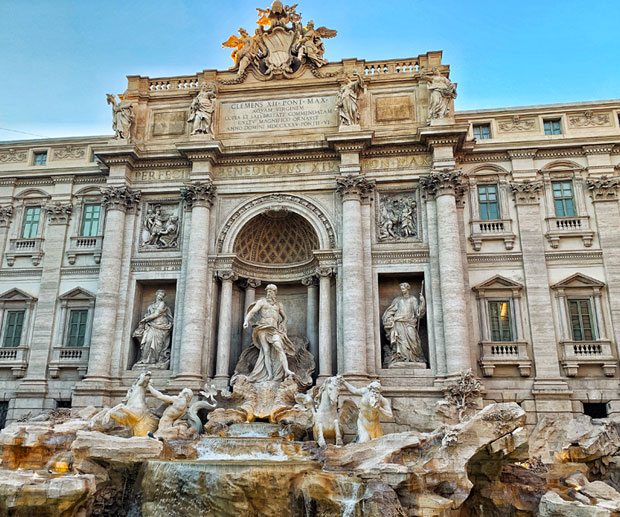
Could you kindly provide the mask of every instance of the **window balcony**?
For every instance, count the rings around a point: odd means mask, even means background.
[[[65,369],[76,369],[81,378],[86,374],[88,367],[89,351],[89,347],[79,346],[81,347],[55,347],[52,349],[51,360],[48,366],[51,378],[57,378],[60,374],[60,370]]]
[[[528,354],[528,343],[524,341],[498,342],[494,341],[490,342],[485,341],[480,343],[480,366],[485,377],[492,377],[494,373],[495,368],[499,366],[517,366],[522,377],[529,377],[531,373],[532,362]]]
[[[612,378],[615,375],[617,366],[617,361],[612,352],[612,345],[611,341],[598,340],[594,341],[564,341],[559,343],[562,349],[562,365],[568,378],[577,376],[580,367],[590,365],[600,365],[605,375]]]
[[[75,264],[77,255],[83,255],[87,256],[92,255],[95,263],[99,265],[101,258],[102,243],[103,237],[101,236],[94,236],[92,237],[81,236],[77,237],[71,237],[69,248],[66,253],[70,265]]]
[[[503,240],[507,250],[512,250],[516,237],[512,230],[512,219],[496,219],[494,220],[474,220],[470,222],[470,240],[475,250],[480,251],[483,241],[488,240]]]
[[[546,218],[547,226],[547,231],[546,236],[550,243],[552,248],[558,248],[559,244],[561,238],[572,237],[580,237],[583,241],[585,247],[590,247],[592,244],[594,233],[591,229],[589,221],[589,216],[575,216],[573,217],[552,217]]]
[[[15,257],[31,257],[34,266],[38,266],[43,255],[42,247],[43,239],[41,238],[36,238],[28,239],[20,238],[18,239],[10,239],[9,244],[9,249],[6,253],[6,258],[8,266],[13,266],[15,262]]]
[[[27,363],[28,348],[20,346],[21,347],[0,347],[0,368],[8,369],[10,368],[15,378],[20,378],[24,376],[27,368],[28,362]]]

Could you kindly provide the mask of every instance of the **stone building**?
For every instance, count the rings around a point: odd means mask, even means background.
[[[288,311],[288,334],[305,339],[316,361],[316,382],[339,372],[353,382],[379,378],[394,408],[395,420],[385,429],[430,429],[445,380],[469,368],[483,381],[485,401],[518,401],[532,424],[540,413],[620,413],[617,364],[620,335],[620,215],[618,201],[620,157],[619,100],[454,112],[456,89],[440,52],[377,62],[352,59],[327,63],[322,60],[320,33],[311,47],[290,50],[283,61],[268,58],[250,60],[243,33],[237,41],[236,69],[165,78],[130,76],[120,103],[111,95],[116,135],[7,142],[0,144],[0,405],[6,421],[46,408],[113,404],[122,398],[141,370],[151,367],[155,386],[169,392],[199,387],[209,378],[220,388],[228,386],[241,352],[250,344],[250,332],[243,329],[244,313],[270,282],[278,285],[278,297]],[[427,312],[416,321],[423,356],[416,361],[391,361],[392,348],[382,317],[406,281],[416,297],[423,288]],[[168,309],[168,328],[157,327],[155,360],[145,358],[145,317],[157,310],[156,295]]]

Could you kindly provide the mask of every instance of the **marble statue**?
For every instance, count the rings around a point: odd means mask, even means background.
[[[154,437],[158,438],[172,434],[183,434],[188,428],[186,423],[181,420],[186,414],[188,410],[190,402],[193,397],[193,391],[188,388],[184,388],[177,396],[169,396],[162,393],[156,389],[149,383],[147,386],[148,391],[157,399],[169,405],[164,411],[159,421],[157,430],[153,433]],[[176,431],[182,431],[178,433]]]
[[[277,287],[270,283],[266,288],[266,296],[249,306],[242,328],[248,328],[253,317],[258,314],[258,321],[253,323],[254,329],[252,335],[252,345],[260,351],[253,370],[249,376],[249,381],[258,382],[265,380],[274,381],[282,381],[286,377],[295,374],[289,368],[287,355],[295,355],[295,347],[287,335],[287,317],[282,304],[276,299]]]
[[[259,50],[259,44],[256,39],[249,35],[247,31],[243,28],[238,28],[239,37],[231,35],[226,42],[222,43],[222,46],[236,49],[230,54],[234,61],[234,66],[229,69],[233,70],[237,70],[237,75],[240,77],[244,76],[246,70],[249,65],[256,60]]]
[[[341,125],[347,126],[359,124],[359,104],[358,95],[360,91],[364,89],[365,85],[363,79],[356,69],[346,74],[345,80],[341,86],[338,96],[337,105],[337,109],[339,113]]]
[[[213,125],[214,121],[215,105],[216,92],[214,83],[206,83],[202,85],[199,94],[193,100],[190,106],[190,115],[187,121],[192,123],[192,130],[191,135],[204,134],[213,139],[214,137],[214,129]]]
[[[437,68],[433,68],[433,73],[427,76],[431,81],[428,87],[430,91],[429,112],[429,119],[443,119],[449,115],[451,101],[456,98],[456,83],[452,83],[448,78],[443,76]]]
[[[173,321],[172,311],[164,301],[165,291],[160,289],[156,293],[156,298],[148,307],[144,316],[140,321],[138,326],[134,332],[132,337],[140,339],[140,358],[134,367],[145,367],[167,369],[169,365],[170,357],[171,336]]]
[[[324,27],[314,28],[314,23],[311,19],[305,28],[301,28],[300,38],[298,43],[297,58],[302,62],[307,59],[317,67],[320,67],[328,63],[323,57],[325,49],[321,38],[332,38],[337,35],[337,31],[328,29]]]
[[[272,28],[279,27],[286,28],[287,24],[297,22],[301,19],[301,15],[296,12],[297,3],[292,6],[287,5],[283,5],[280,0],[275,0],[271,5],[271,7],[266,9],[256,8],[259,18],[257,22],[260,26],[268,25]]]
[[[213,384],[205,383],[203,389],[199,393],[203,396],[205,400],[200,400],[195,402],[190,405],[187,411],[187,419],[189,423],[197,433],[201,433],[205,430],[203,424],[198,414],[198,410],[212,410],[217,407],[217,402],[215,398],[217,391]]]
[[[382,396],[381,391],[381,385],[379,381],[373,381],[366,387],[360,388],[356,388],[343,379],[342,384],[350,393],[361,397],[357,404],[358,408],[357,425],[357,439],[358,443],[363,443],[379,437],[383,436],[383,431],[380,422],[381,417],[389,419],[393,418],[391,406],[389,400]]]
[[[144,221],[142,246],[153,247],[159,249],[178,247],[179,225],[179,220],[178,216],[173,214],[168,216],[163,213],[161,205],[155,205],[148,208]]]
[[[89,429],[103,431],[109,423],[110,419],[130,429],[132,436],[144,437],[156,430],[158,426],[158,419],[152,411],[148,408],[146,401],[146,392],[150,384],[151,376],[151,371],[142,372],[134,383],[129,389],[125,398],[121,403],[111,408],[105,408],[93,416],[89,423]]]
[[[120,95],[118,96],[121,103],[117,103],[115,96],[112,94],[107,94],[107,103],[112,104],[113,110],[113,131],[114,129],[116,139],[125,139],[129,142],[131,142],[131,131],[135,117],[133,112],[133,108],[131,102],[124,99],[124,96]]]
[[[423,293],[424,282],[422,286],[419,299],[410,294],[410,285],[406,282],[400,284],[401,295],[397,296],[383,314],[382,320],[391,348],[391,356],[389,362],[392,365],[396,363],[426,363],[422,348],[419,333],[419,321],[425,315],[426,305]]]
[[[342,381],[342,376],[334,376],[326,379],[320,387],[316,387],[309,393],[296,395],[295,399],[305,410],[310,412],[312,416],[312,426],[314,439],[320,447],[326,446],[326,439],[334,439],[335,445],[339,446],[343,445],[342,432],[338,410],[338,396]]]

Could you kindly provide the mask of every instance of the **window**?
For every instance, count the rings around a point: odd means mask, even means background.
[[[69,321],[69,326],[67,334],[67,339],[66,346],[84,346],[88,316],[89,311],[87,310],[70,310]]]
[[[34,152],[33,157],[33,165],[46,165],[47,156],[47,152],[45,151],[42,151],[38,152]]]
[[[570,321],[572,332],[572,337],[574,341],[583,341],[596,339],[594,334],[592,322],[592,315],[590,303],[590,299],[569,299],[568,301]]]
[[[556,182],[552,182],[553,196],[554,200],[555,212],[557,217],[573,217],[576,215],[575,210],[574,197],[572,183],[571,181],[560,181]]]
[[[98,204],[86,204],[84,206],[81,231],[81,236],[97,236],[99,233],[99,226],[101,211],[101,206]]]
[[[561,119],[552,119],[548,120],[544,120],[544,127],[545,135],[557,135],[562,134],[561,123]]]
[[[607,403],[583,403],[584,415],[590,416],[592,418],[607,418],[608,416]]]
[[[489,322],[491,333],[491,341],[513,341],[510,303],[507,299],[500,301],[488,301],[489,313]]]
[[[5,425],[6,427],[6,422],[8,411],[9,402],[7,401],[1,401],[0,404],[0,429],[4,429]]]
[[[25,210],[23,223],[22,228],[21,237],[25,239],[29,239],[36,238],[38,232],[38,228],[40,219],[41,209],[40,207],[27,207]]]
[[[57,399],[56,402],[56,408],[59,409],[63,408],[70,409],[71,409],[72,405],[72,401],[69,399],[70,400],[65,400]]]
[[[478,185],[478,196],[480,212],[480,220],[490,220],[499,219],[498,196],[497,185]]]
[[[4,335],[3,338],[3,347],[20,347],[22,334],[25,310],[20,310],[18,311],[7,311],[6,315]]]
[[[474,138],[479,139],[491,139],[491,131],[490,124],[486,124],[473,124],[473,130]]]

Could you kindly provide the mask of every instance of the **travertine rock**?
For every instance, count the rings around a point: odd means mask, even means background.
[[[577,501],[568,501],[564,499],[559,495],[553,491],[549,491],[542,497],[538,511],[538,517],[610,517],[612,514],[610,510],[595,506],[589,506]]]
[[[163,443],[155,439],[142,437],[122,438],[108,435],[95,431],[79,431],[76,438],[71,447],[75,457],[76,461],[83,459],[93,459],[102,460],[113,463],[136,463],[162,457],[164,448]]]

